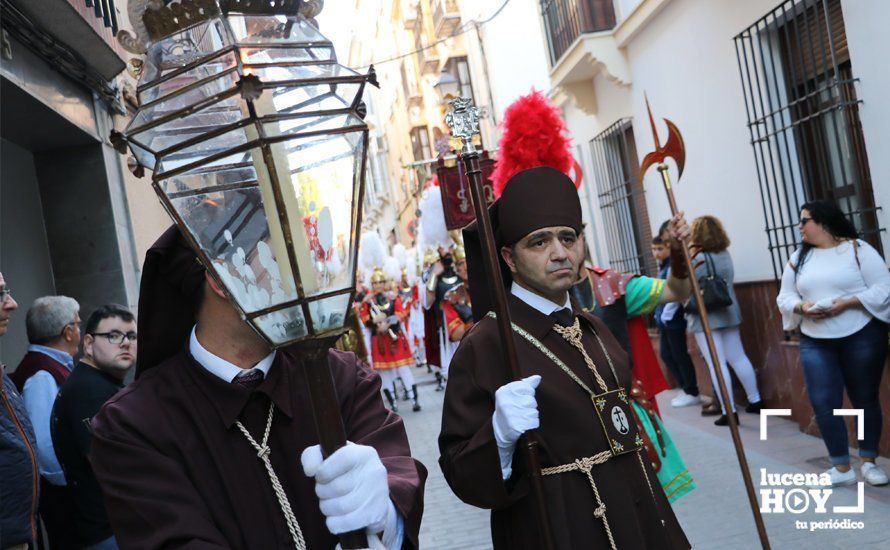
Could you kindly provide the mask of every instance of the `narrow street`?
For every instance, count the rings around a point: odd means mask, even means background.
[[[440,428],[444,392],[435,392],[435,381],[432,374],[427,374],[425,369],[414,369],[423,410],[417,413],[410,411],[410,402],[401,401],[400,405],[411,445],[412,455],[423,463],[429,471],[424,500],[424,513],[420,535],[420,549],[450,549],[455,548],[479,550],[491,547],[489,521],[489,512],[464,504],[450,490],[438,465],[439,454],[437,440]]]
[[[673,390],[659,395],[659,402],[669,433],[678,447],[697,485],[696,489],[674,503],[674,509],[694,549],[723,550],[748,550],[758,548],[758,539],[728,429],[713,426],[713,417],[702,418],[697,407],[674,409],[668,403],[675,394]],[[425,497],[425,510],[420,537],[421,549],[490,549],[489,513],[460,502],[449,489],[438,466],[437,438],[439,430],[443,393],[434,391],[434,378],[417,368],[416,372],[423,411],[412,413],[408,402],[400,402],[414,456],[429,468]],[[857,498],[856,486],[837,488],[827,501],[828,513],[818,514],[811,510],[800,513],[765,514],[764,518],[772,547],[778,549],[886,548],[886,522],[890,514],[890,487],[866,487],[863,514],[831,514],[832,506],[854,506]],[[761,467],[769,473],[817,473],[829,468],[822,440],[799,432],[795,423],[779,418],[770,418],[767,442],[759,440],[759,420],[757,416],[740,413],[741,431],[755,486],[759,490]],[[822,521],[845,518],[865,523],[862,530],[797,529],[794,522]],[[889,461],[879,458],[879,463],[886,467]]]

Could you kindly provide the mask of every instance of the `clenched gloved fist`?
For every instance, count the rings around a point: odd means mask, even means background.
[[[381,533],[397,512],[390,499],[387,472],[376,451],[373,447],[348,443],[324,460],[319,444],[305,449],[300,459],[306,475],[316,479],[316,493],[320,501],[321,512],[325,515],[327,528],[333,535],[364,529],[370,534]]]
[[[495,394],[495,410],[492,421],[494,435],[499,451],[504,479],[508,478],[511,472],[512,455],[519,437],[525,432],[539,427],[539,415],[535,392],[541,380],[541,375],[533,375],[519,381],[508,383],[497,390]]]

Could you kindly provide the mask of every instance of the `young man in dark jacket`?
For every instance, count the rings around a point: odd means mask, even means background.
[[[135,363],[137,355],[137,327],[134,315],[121,305],[109,304],[100,307],[90,315],[84,330],[83,357],[61,388],[52,411],[52,440],[58,458],[70,486],[73,508],[69,513],[73,519],[75,547],[85,550],[113,550],[118,547],[108,519],[101,490],[90,463],[92,431],[90,422],[101,407],[123,387],[123,381],[128,371]]]
[[[5,366],[0,365],[0,447],[0,478],[2,485],[0,492],[0,549],[24,549],[37,540],[37,508],[39,492],[39,480],[34,433],[21,397],[5,371]],[[0,272],[0,338],[7,332],[11,314],[18,306],[10,293],[2,274]]]

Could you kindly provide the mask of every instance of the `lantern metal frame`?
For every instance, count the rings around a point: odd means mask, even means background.
[[[296,21],[294,13],[303,3],[298,1],[278,2],[276,6],[260,1],[222,0],[217,10],[206,10],[204,17],[179,27],[166,27],[169,36],[186,33],[214,20],[220,21],[233,43],[192,60],[180,67],[137,87],[137,97],[141,100],[151,91],[176,78],[214,62],[234,59],[234,65],[154,98],[140,106],[140,112],[221,79],[232,78],[234,85],[191,104],[171,111],[121,132],[112,132],[111,140],[120,153],[132,152],[137,160],[137,171],[141,171],[145,153],[154,157],[156,164],[152,168],[152,185],[164,208],[178,226],[208,272],[243,318],[271,348],[282,348],[305,340],[318,339],[331,342],[348,330],[345,318],[353,307],[357,272],[358,240],[366,180],[369,129],[363,119],[366,113],[362,97],[367,83],[379,87],[373,66],[364,74],[349,74],[264,81],[254,74],[268,68],[315,67],[340,67],[330,40],[269,43],[238,41],[229,21],[229,16],[288,15],[286,35],[294,23],[309,24],[305,19]],[[162,181],[204,166],[212,167],[215,161],[254,150],[261,151],[271,185],[280,229],[286,244],[287,259],[276,259],[289,265],[295,288],[296,298],[248,312],[236,298],[213,266],[213,261],[192,232],[172,201],[213,191],[219,192],[260,187],[259,180],[223,185],[207,186],[170,193],[162,188]],[[347,287],[308,295],[304,292],[303,277],[293,245],[291,218],[296,212],[288,212],[284,204],[280,180],[271,148],[275,144],[322,136],[335,136],[347,134],[360,135],[361,158],[353,178],[351,227],[348,233],[351,250],[347,250],[350,270]],[[142,137],[148,131],[240,95],[247,104],[249,115],[157,150],[148,145]],[[332,90],[342,85],[358,85],[350,105],[335,109],[300,110],[304,105],[322,101],[325,95],[314,97],[287,108],[291,112],[259,115],[254,103],[264,91],[284,88],[293,90],[319,84],[330,85]],[[181,151],[231,132],[252,127],[257,137],[186,164],[163,170],[163,161]],[[304,335],[277,343],[256,325],[255,319],[299,306],[306,327]],[[246,63],[240,54],[242,50],[329,50],[329,55],[320,59]],[[312,303],[348,294],[341,325],[317,331],[310,308]],[[280,135],[269,136],[264,124],[294,120],[317,121],[319,117],[335,117],[344,115],[348,124],[342,127],[300,130],[299,126]],[[182,133],[194,133],[194,129],[183,129]]]
[[[233,14],[243,16],[288,16],[278,23],[289,38],[294,24],[309,25],[320,9],[320,0],[183,0],[165,5],[161,0],[130,0],[128,11],[137,36],[125,32],[118,38],[124,47],[135,54],[148,55],[148,46],[184,33],[218,19],[221,46],[164,74],[162,64],[146,66],[144,61],[131,62],[139,70],[157,70],[160,77],[139,86],[136,95],[141,102],[153,88],[162,92],[160,85],[221,59],[232,65],[145,101],[125,132],[113,131],[109,139],[120,153],[132,152],[136,159],[132,168],[137,177],[145,173],[140,161],[152,158],[152,185],[163,206],[206,269],[244,321],[271,347],[290,355],[301,366],[323,456],[328,456],[346,444],[346,434],[328,359],[336,340],[349,329],[346,321],[354,303],[358,251],[367,166],[369,134],[362,97],[367,83],[378,86],[373,66],[365,75],[335,69],[326,76],[263,81],[255,74],[265,68],[284,68],[306,66],[339,67],[332,43],[310,28],[302,36],[318,36],[324,40],[273,43],[240,42],[228,18]],[[344,139],[350,153],[339,152],[323,161],[289,169],[290,175],[348,157],[353,160],[350,181],[351,210],[344,215],[349,218],[348,280],[338,282],[335,289],[307,295],[295,247],[291,216],[298,216],[300,207],[290,213],[285,203],[278,168],[272,146],[293,140],[297,146],[286,154],[325,142],[305,142],[306,137],[352,135]],[[172,201],[180,198],[197,197],[212,191],[223,192],[259,188],[261,201],[253,203],[267,205],[261,177],[272,196],[278,225],[275,238],[281,237],[274,262],[285,262],[278,254],[286,254],[296,300],[287,295],[271,297],[280,303],[247,311],[221,276],[197,235]],[[221,125],[155,151],[139,141],[139,135],[204,109],[222,103],[238,95],[245,104],[237,107],[239,121],[222,121]],[[208,174],[246,165],[248,153],[262,153],[250,161],[255,173],[254,180],[198,186],[168,193],[161,184],[176,176],[205,167]],[[272,113],[260,114],[255,104],[266,90],[281,89],[297,90],[320,84],[331,85],[330,91],[289,106],[290,113],[280,113],[273,104]],[[298,308],[305,324],[305,333],[278,343],[258,327],[258,319],[266,314]],[[172,155],[211,140],[253,126],[254,135],[245,131],[242,141],[205,154],[194,150],[195,160],[165,170],[163,162]],[[208,90],[207,96],[134,126],[134,121],[144,112],[146,119],[154,113],[146,110],[227,77],[235,83],[220,91]],[[342,321],[318,331],[309,305],[338,296],[347,296]],[[245,63],[240,54],[243,49],[289,49],[308,56],[310,60],[267,63]],[[324,124],[342,116],[344,125],[311,129],[307,125],[281,130],[281,135],[268,135],[265,124],[299,119]],[[364,530],[338,535],[344,550],[368,547]],[[313,101],[322,102],[331,96],[342,101],[343,107],[299,111]],[[335,90],[342,85],[357,86],[349,105]],[[214,162],[245,152],[242,162],[221,166]],[[268,237],[273,240],[272,212],[266,211]],[[194,132],[193,128],[180,127],[163,136]],[[314,50],[328,49],[327,58],[314,59]],[[307,240],[309,256],[316,252]]]

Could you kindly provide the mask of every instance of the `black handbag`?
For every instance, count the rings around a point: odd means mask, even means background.
[[[712,257],[709,253],[704,253],[707,273],[698,278],[699,285],[705,309],[709,312],[727,307],[733,304],[733,301],[726,280],[717,276]],[[697,313],[696,310],[692,310],[691,313]]]

